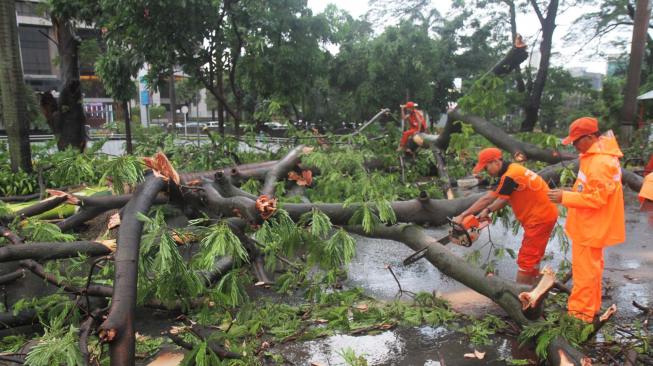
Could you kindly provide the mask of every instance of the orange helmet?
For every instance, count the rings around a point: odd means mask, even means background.
[[[408,109],[412,109],[418,106],[417,104],[411,101],[408,101],[405,105],[406,108]]]

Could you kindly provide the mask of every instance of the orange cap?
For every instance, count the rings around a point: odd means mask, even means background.
[[[417,107],[417,104],[411,101],[409,101],[405,104],[405,108],[409,109],[413,109],[413,108]]]
[[[598,120],[594,118],[590,117],[582,117],[572,122],[572,123],[569,127],[569,136],[568,136],[562,140],[562,144],[566,145],[571,144],[575,141],[581,137],[595,133],[599,131],[598,124]]]
[[[484,169],[487,164],[491,162],[502,158],[502,152],[497,148],[487,148],[480,151],[478,157],[478,162],[473,169],[473,174],[477,174]]]

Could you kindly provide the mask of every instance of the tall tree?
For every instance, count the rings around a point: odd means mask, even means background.
[[[26,100],[18,38],[15,4],[13,0],[0,2],[0,110],[8,136],[9,150],[12,170],[17,172],[20,168],[28,172],[32,170],[29,136],[29,125]]]
[[[126,144],[126,150],[129,155],[133,153],[131,129],[131,121],[129,107],[129,101],[136,96],[136,86],[133,79],[137,74],[139,69],[143,63],[134,53],[115,44],[109,43],[107,50],[96,63],[96,71],[101,79],[104,86],[108,93],[116,100],[121,102],[125,120]]]
[[[541,25],[541,33],[542,39],[540,43],[540,61],[536,75],[534,79],[530,78],[527,83],[526,88],[526,96],[524,104],[524,117],[521,128],[522,131],[532,131],[537,121],[543,93],[547,78],[551,55],[553,34],[556,26],[555,22],[558,10],[559,0],[550,0],[545,13],[542,10],[542,5],[536,0],[529,0],[530,3]]]
[[[86,121],[83,106],[83,99],[80,78],[80,57],[79,52],[81,39],[77,32],[76,25],[80,22],[93,23],[99,13],[98,1],[60,0],[49,0],[48,4],[55,35],[55,41],[58,49],[61,84],[59,91],[59,97],[57,101],[48,93],[44,94],[41,101],[42,108],[51,129],[57,138],[57,145],[60,151],[70,147],[83,151],[86,145],[86,136],[85,127]]]
[[[651,5],[650,0],[637,0],[634,19],[630,57],[624,94],[624,104],[621,113],[621,144],[628,145],[632,136],[633,126],[635,119],[637,104],[637,97],[641,80],[641,67],[644,54],[647,33],[651,11]]]

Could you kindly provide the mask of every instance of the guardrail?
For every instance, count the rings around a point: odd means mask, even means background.
[[[283,144],[293,142],[297,142],[298,138],[275,137],[267,136],[261,137],[257,136],[255,141],[261,143],[266,143]],[[111,140],[126,140],[126,134],[91,134],[89,139],[94,140],[108,139]],[[55,136],[51,134],[46,135],[30,135],[30,142],[42,142],[54,140]],[[193,134],[188,134],[186,137],[182,134],[177,134],[178,139],[193,141],[197,141],[197,135]],[[8,140],[8,136],[4,135],[0,137],[0,141],[4,142]],[[209,140],[208,136],[204,135],[199,135],[200,140]]]

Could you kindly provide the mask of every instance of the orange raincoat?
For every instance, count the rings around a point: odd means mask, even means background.
[[[601,302],[601,286],[603,266],[603,248],[609,246],[625,242],[625,224],[623,191],[621,181],[621,170],[619,160],[623,155],[613,134],[609,132],[604,135],[585,153],[580,155],[580,166],[577,179],[571,192],[567,191],[563,192],[562,203],[568,210],[565,229],[572,242],[572,275],[574,283],[568,304],[568,310],[570,314],[586,321],[591,321],[596,314],[600,312]]]
[[[644,200],[648,200],[653,201],[653,173],[650,173],[645,177],[640,191],[638,197],[639,201],[643,204]]]

